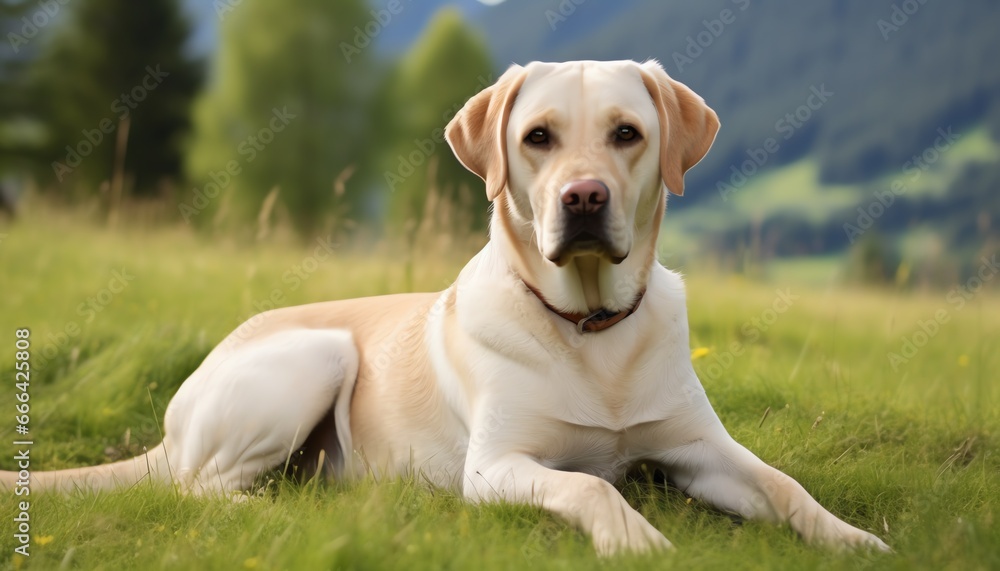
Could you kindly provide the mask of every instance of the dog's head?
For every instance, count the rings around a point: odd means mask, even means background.
[[[683,174],[706,154],[720,125],[715,114],[692,90],[670,78],[656,61],[640,64],[631,61],[587,62],[536,63],[512,67],[493,85],[473,97],[449,124],[445,134],[459,161],[486,181],[488,198],[495,203],[494,233],[498,223],[525,248],[535,248],[543,261],[556,267],[566,267],[581,258],[593,258],[604,264],[618,265],[634,254],[638,243],[647,242],[640,256],[648,259],[664,209],[664,186],[676,194],[683,194]]]

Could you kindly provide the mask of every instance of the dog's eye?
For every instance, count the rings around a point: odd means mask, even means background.
[[[549,136],[547,131],[541,128],[537,128],[530,131],[525,140],[526,143],[536,146],[543,146],[549,144]]]
[[[630,125],[621,125],[615,128],[614,137],[616,142],[625,142],[623,143],[633,142],[641,139],[641,136],[635,128]]]

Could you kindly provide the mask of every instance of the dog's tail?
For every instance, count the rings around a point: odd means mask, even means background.
[[[158,483],[167,483],[171,481],[169,464],[163,443],[144,453],[133,458],[109,464],[87,467],[50,471],[32,472],[30,457],[22,459],[18,465],[20,471],[0,471],[0,490],[13,491],[20,495],[37,492],[50,491],[67,493],[75,490],[98,491],[130,487],[147,480]],[[19,491],[26,487],[30,492]]]

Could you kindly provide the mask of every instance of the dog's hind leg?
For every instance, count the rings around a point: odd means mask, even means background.
[[[335,463],[352,454],[347,413],[358,370],[358,353],[350,333],[343,330],[296,329],[279,332],[248,342],[223,355],[211,356],[182,386],[168,407],[165,418],[166,452],[173,479],[184,491],[192,493],[228,492],[247,489],[261,472],[285,464],[302,445],[318,423],[334,409],[341,457]]]

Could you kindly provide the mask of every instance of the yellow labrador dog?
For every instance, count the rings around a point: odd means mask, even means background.
[[[636,461],[659,464],[682,491],[731,513],[791,525],[807,542],[838,547],[888,547],[874,535],[848,525],[823,508],[793,479],[767,465],[731,438],[715,414],[692,367],[682,278],[657,263],[656,244],[668,190],[681,195],[684,173],[706,155],[720,125],[715,114],[691,89],[669,78],[658,63],[582,61],[515,66],[465,105],[447,127],[447,139],[462,164],[484,179],[493,208],[489,242],[445,292],[335,301],[266,312],[229,336],[183,384],[166,411],[164,442],[141,457],[111,465],[34,474],[37,489],[105,489],[132,485],[144,479],[173,483],[190,494],[246,490],[261,472],[285,464],[294,453],[334,477],[419,475],[433,484],[459,491],[471,501],[526,502],[548,509],[589,533],[600,554],[667,548],[672,544],[625,501],[612,484]],[[10,488],[16,475],[7,472],[2,481]]]

